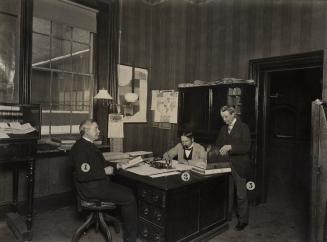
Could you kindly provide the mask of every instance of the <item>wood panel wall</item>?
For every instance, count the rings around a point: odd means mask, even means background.
[[[149,69],[148,96],[148,111],[150,106],[150,90],[157,89],[177,89],[178,83],[200,80],[208,81],[230,76],[243,78],[247,78],[248,63],[249,59],[291,54],[323,49],[327,49],[327,1],[251,0],[214,0],[207,4],[201,5],[194,5],[181,0],[169,0],[161,4],[152,6],[144,3],[140,0],[123,0],[122,13],[122,28],[121,63],[143,67]],[[154,129],[149,122],[141,124],[125,124],[124,150],[152,150],[155,154],[160,155],[178,141],[176,124],[169,130]],[[35,193],[37,197],[69,191],[71,188],[70,181],[63,177],[68,170],[68,165],[64,157],[41,159],[37,160]],[[12,187],[10,170],[0,168],[0,204],[10,200]],[[0,11],[8,11],[5,7],[10,7],[9,0],[0,5]],[[21,194],[24,195],[24,173],[21,173]],[[148,112],[148,122],[152,117]],[[326,93],[326,85],[324,85],[324,93]],[[326,74],[323,80],[326,84]]]
[[[151,6],[144,3],[140,0],[123,0],[122,19],[123,32],[122,37],[122,49],[121,62],[126,63],[134,63],[138,66],[148,67],[150,72],[148,99],[150,104],[150,89],[177,89],[178,84],[195,80],[212,81],[225,77],[248,78],[248,63],[251,59],[300,53],[327,48],[327,1],[310,0],[303,1],[289,0],[214,0],[204,5],[194,5],[181,0],[169,0],[161,4]],[[176,125],[170,130],[161,130],[157,128],[152,128],[150,124],[126,124],[125,132],[124,150],[153,150],[155,154],[161,154],[178,141]],[[326,85],[324,85],[324,95],[326,92]]]

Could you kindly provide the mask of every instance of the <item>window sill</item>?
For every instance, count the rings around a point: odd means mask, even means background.
[[[38,144],[37,147],[37,158],[47,157],[60,156],[64,156],[68,154],[69,153],[69,149],[65,149],[67,150],[51,145],[47,144]],[[110,146],[108,145],[97,145],[98,148],[103,152],[109,152],[110,150]]]

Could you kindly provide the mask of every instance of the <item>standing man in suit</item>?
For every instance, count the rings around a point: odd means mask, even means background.
[[[194,137],[192,132],[183,132],[181,135],[181,142],[166,152],[164,153],[163,157],[166,161],[170,161],[175,157],[177,156],[179,162],[185,164],[205,168],[206,164],[207,154],[203,146],[195,142],[194,141]]]
[[[97,199],[106,202],[113,202],[121,207],[123,223],[123,234],[124,242],[136,242],[137,224],[137,210],[135,197],[130,189],[121,185],[111,182],[108,176],[111,170],[105,167],[105,159],[100,151],[93,142],[99,138],[100,131],[99,131],[97,122],[88,119],[83,121],[80,125],[79,130],[82,137],[74,144],[70,152],[70,160],[71,160],[75,176],[77,180],[78,188],[83,196],[87,199]]]
[[[223,106],[220,110],[220,114],[226,125],[223,126],[220,131],[215,146],[208,153],[208,162],[215,162],[217,155],[228,156],[231,163],[232,173],[237,201],[237,208],[238,222],[235,229],[239,231],[244,229],[248,225],[249,219],[249,210],[247,197],[246,180],[250,172],[250,160],[249,155],[251,144],[250,132],[248,126],[236,117],[235,111],[234,107],[228,106]]]

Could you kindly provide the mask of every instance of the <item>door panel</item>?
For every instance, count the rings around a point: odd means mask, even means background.
[[[312,159],[311,180],[311,199],[310,210],[309,233],[309,241],[314,242],[321,242],[325,240],[323,238],[324,234],[324,223],[326,210],[327,186],[327,166],[326,162],[327,156],[327,128],[326,113],[322,105],[318,105],[313,102],[312,105],[312,124],[311,155]]]

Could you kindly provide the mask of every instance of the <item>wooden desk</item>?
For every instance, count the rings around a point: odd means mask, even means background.
[[[231,210],[232,194],[231,179],[229,174],[224,174],[209,176],[203,176],[190,172],[191,176],[191,180],[184,182],[179,175],[157,178],[153,178],[141,176],[123,170],[118,172],[116,178],[116,182],[129,187],[133,189],[137,198],[138,204],[138,223],[139,237],[144,241],[166,242],[177,241],[202,241],[207,238],[215,236],[228,228],[228,221],[231,217]]]

